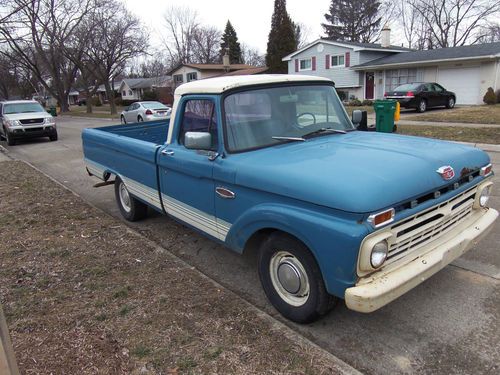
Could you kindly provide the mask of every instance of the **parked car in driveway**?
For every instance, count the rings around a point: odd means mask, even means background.
[[[159,102],[155,101],[145,101],[141,102],[136,102],[132,104],[127,108],[121,112],[120,118],[122,124],[140,122],[147,121],[151,121],[164,119],[169,117],[171,112],[171,108]]]
[[[58,137],[55,120],[53,116],[46,112],[44,108],[35,100],[19,100],[15,101],[6,101],[0,102],[0,135],[6,139],[8,145],[14,145],[18,139],[28,138],[47,137],[52,141],[56,141]]]
[[[436,83],[407,83],[399,86],[392,91],[387,92],[383,95],[387,99],[391,99],[396,100],[400,103],[401,107],[408,108],[414,108],[419,112],[425,112],[427,108],[443,106],[449,109],[454,108],[456,101],[456,97],[455,93],[448,91],[440,85]]]

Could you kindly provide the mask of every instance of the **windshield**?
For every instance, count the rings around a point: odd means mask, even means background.
[[[45,112],[44,108],[38,103],[12,103],[10,104],[5,104],[4,107],[4,114],[26,113],[35,112]]]
[[[143,107],[144,107],[147,109],[168,109],[168,107],[163,104],[159,102],[145,102],[147,103],[142,103]]]
[[[419,83],[412,83],[410,84],[404,84],[399,86],[394,89],[394,91],[407,91],[416,90],[423,84]]]
[[[258,89],[235,93],[227,96],[224,101],[226,139],[228,152],[239,152],[297,140],[316,131],[315,136],[332,136],[336,132],[321,132],[320,129],[332,129],[346,131],[355,129],[347,117],[333,86],[329,85],[301,85],[299,86],[286,86]]]

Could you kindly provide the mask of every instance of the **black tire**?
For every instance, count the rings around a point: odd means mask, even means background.
[[[316,320],[331,310],[335,305],[337,298],[329,294],[326,290],[320,269],[315,259],[309,250],[303,243],[284,233],[277,232],[270,235],[261,245],[258,264],[260,280],[265,293],[272,305],[286,318],[298,323],[309,323]],[[293,280],[300,280],[291,286],[295,288],[296,292],[292,293],[284,287],[279,278],[280,271],[284,267],[289,270],[293,270],[292,275],[302,275]],[[303,290],[308,285],[308,294]]]
[[[119,208],[122,215],[126,220],[131,221],[137,221],[143,219],[147,216],[147,205],[138,200],[129,194],[127,189],[125,185],[121,179],[118,176],[115,181],[115,197]],[[128,207],[126,203],[127,199],[120,197],[124,192],[120,193],[121,189],[125,189],[126,194],[128,197]]]
[[[138,116],[138,122],[143,122],[144,121],[142,117],[140,116]]]
[[[121,124],[127,124],[127,123],[123,115],[122,115],[120,119],[121,120]]]
[[[14,146],[16,144],[16,140],[11,137],[9,132],[4,128],[4,135],[8,146]]]
[[[49,137],[50,141],[56,141],[58,140],[58,136],[57,131],[56,133],[50,136]]]
[[[417,112],[421,113],[425,112],[427,108],[427,104],[426,100],[422,99],[421,99],[416,109]]]
[[[454,108],[455,104],[455,98],[453,97],[449,97],[447,101],[446,106],[447,109],[451,109]]]

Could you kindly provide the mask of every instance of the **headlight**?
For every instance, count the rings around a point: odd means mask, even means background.
[[[377,268],[381,267],[382,265],[385,261],[387,257],[388,251],[388,245],[386,240],[376,243],[372,249],[370,259],[372,267],[376,269]]]
[[[5,123],[5,125],[9,127],[12,126],[17,126],[21,125],[19,121],[17,120],[6,120]]]
[[[490,197],[491,186],[493,185],[489,185],[482,189],[482,190],[479,197],[479,203],[481,207],[486,207]]]
[[[45,124],[50,125],[55,125],[55,119],[52,117],[47,117],[45,120]]]

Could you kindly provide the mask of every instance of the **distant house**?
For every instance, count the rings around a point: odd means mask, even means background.
[[[157,88],[170,87],[171,83],[171,76],[162,76],[164,77],[142,78],[129,78],[123,79],[120,85],[118,90],[121,94],[123,100],[142,100],[144,92],[153,90]]]
[[[488,87],[500,90],[500,42],[458,47],[416,51],[390,45],[390,30],[386,29],[382,32],[382,44],[348,42],[319,39],[283,58],[288,64],[288,73],[293,74],[303,74],[316,75],[332,79],[335,83],[340,95],[346,98],[371,99],[381,99],[389,91],[402,84],[412,82],[435,82],[457,94],[457,104],[482,104],[482,98]]]
[[[267,71],[267,67],[257,67],[245,64],[233,64],[226,66],[222,64],[180,64],[168,73],[172,78],[172,82],[175,87],[187,82],[213,77],[225,75],[240,75],[259,74]]]

